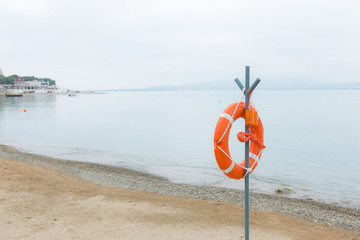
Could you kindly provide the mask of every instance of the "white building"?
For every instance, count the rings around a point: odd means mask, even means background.
[[[14,85],[3,85],[5,89],[12,90],[22,90],[26,91],[43,90],[55,90],[57,86],[53,85],[51,86],[50,87],[49,82],[43,81],[39,81],[35,80],[31,81],[24,81],[22,78],[18,77],[14,80]]]

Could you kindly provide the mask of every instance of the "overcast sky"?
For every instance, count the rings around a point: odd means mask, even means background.
[[[0,66],[6,76],[13,74],[54,78],[60,87],[78,89],[136,88],[157,85],[168,85],[231,79],[239,76],[243,78],[244,65],[251,65],[252,78],[261,77],[263,81],[276,82],[290,81],[349,82],[360,81],[360,1],[303,0],[297,1],[286,0],[212,1],[183,0],[175,1],[105,0],[97,1],[85,0],[0,0]]]

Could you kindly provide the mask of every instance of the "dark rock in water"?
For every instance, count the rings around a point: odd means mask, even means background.
[[[293,192],[293,190],[288,188],[278,188],[274,191],[279,194],[285,194],[283,193],[288,194],[289,194]]]
[[[276,189],[276,193],[283,194],[283,191],[280,189]]]

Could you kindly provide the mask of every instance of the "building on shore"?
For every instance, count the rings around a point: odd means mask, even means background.
[[[56,90],[56,85],[49,85],[49,82],[45,81],[34,80],[32,81],[24,81],[24,79],[20,77],[18,77],[14,80],[14,84],[12,85],[1,85],[7,90],[19,90],[28,91],[32,92],[38,90],[44,90],[49,91]]]

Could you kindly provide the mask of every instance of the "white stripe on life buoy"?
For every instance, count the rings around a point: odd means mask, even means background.
[[[249,153],[249,157],[253,158],[255,161],[258,161],[258,156],[257,155],[253,153]]]
[[[222,117],[223,117],[229,120],[232,125],[234,121],[234,120],[232,116],[227,113],[223,113],[219,116]]]
[[[222,170],[223,172],[227,174],[228,173],[230,173],[234,168],[234,166],[235,164],[233,160],[231,164],[232,165],[228,166],[230,167],[224,170]]]

